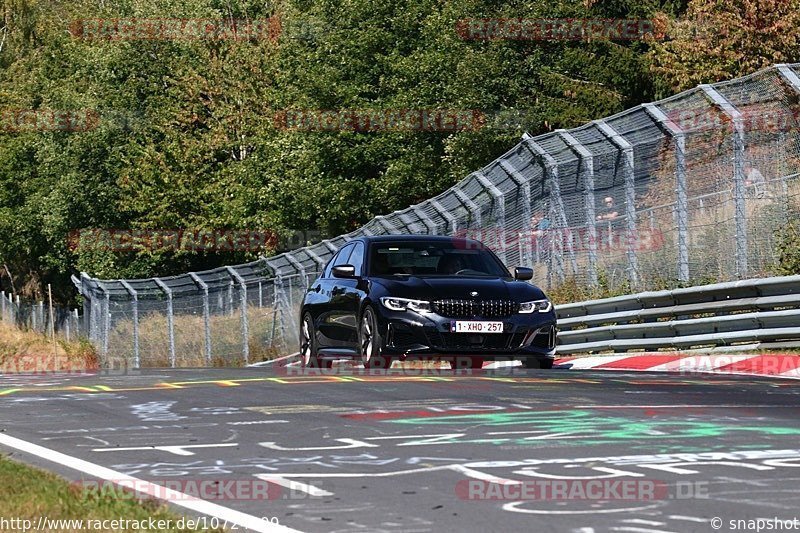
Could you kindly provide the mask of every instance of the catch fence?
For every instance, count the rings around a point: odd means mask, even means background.
[[[587,287],[604,287],[629,293],[713,281],[717,282],[769,275],[776,267],[782,228],[800,212],[800,127],[800,64],[778,65],[739,79],[699,87],[655,103],[645,104],[571,130],[559,130],[535,137],[526,134],[511,150],[436,197],[375,219],[352,233],[251,263],[173,277],[138,280],[98,280],[85,275],[72,279],[85,299],[84,326],[108,365],[112,357],[137,366],[181,366],[245,364],[297,349],[298,306],[308,285],[337,250],[355,236],[387,234],[437,234],[474,237],[487,243],[508,266],[533,266],[535,283],[549,289],[572,280]]]

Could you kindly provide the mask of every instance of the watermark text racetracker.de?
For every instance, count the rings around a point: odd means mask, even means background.
[[[565,228],[550,228],[543,230],[533,230],[525,231],[494,227],[460,229],[455,232],[454,237],[477,240],[493,249],[510,248],[522,245],[527,245],[539,250],[546,250],[553,246],[564,248],[570,248],[574,251],[585,251],[591,248],[601,252],[626,251],[631,247],[638,252],[656,251],[664,246],[664,234],[658,228],[644,228],[631,231],[619,228],[606,228],[601,224],[593,233],[587,227]]]
[[[699,481],[670,483],[664,480],[650,479],[593,479],[589,480],[575,479],[557,479],[499,480],[463,479],[456,484],[455,493],[461,500],[502,501],[649,501],[675,499],[709,499],[708,482]]]
[[[126,518],[76,519],[51,518],[44,516],[36,518],[6,517],[0,516],[0,530],[5,531],[25,533],[35,531],[132,531],[199,530],[237,528],[237,524],[215,517],[202,516],[198,517],[184,517],[173,519],[164,519],[152,517],[137,519]],[[266,523],[279,524],[279,519],[275,517],[260,517]]]

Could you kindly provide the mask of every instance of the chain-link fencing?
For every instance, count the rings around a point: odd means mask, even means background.
[[[55,335],[67,341],[73,341],[85,336],[82,330],[82,322],[77,309],[70,309],[55,305],[51,309],[48,303],[41,301],[35,302],[21,301],[20,296],[0,291],[0,321],[24,330],[28,330],[47,335]]]
[[[774,271],[781,230],[800,206],[800,125],[800,64],[780,65],[735,80],[699,87],[656,103],[646,104],[571,130],[559,130],[536,137],[527,135],[508,152],[436,197],[385,216],[378,216],[355,232],[252,263],[167,278],[105,281],[82,276],[73,280],[85,299],[84,318],[86,329],[107,363],[112,356],[137,366],[193,366],[249,363],[296,350],[299,304],[308,285],[337,250],[355,236],[386,234],[438,234],[475,237],[490,246],[508,266],[533,266],[537,284],[550,289],[567,282],[632,292],[683,284],[757,277]]]

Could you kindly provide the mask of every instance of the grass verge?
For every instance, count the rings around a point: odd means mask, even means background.
[[[88,370],[96,370],[98,366],[98,357],[92,345],[87,340],[71,341],[56,339],[55,345],[50,337],[36,332],[21,330],[9,324],[0,322],[0,373],[27,372],[79,371]]]
[[[86,491],[76,484],[71,484],[55,475],[11,460],[0,456],[0,516],[9,519],[31,520],[34,525],[38,523],[39,517],[46,517],[54,527],[46,528],[50,531],[87,531],[87,520],[110,521],[123,519],[147,524],[150,519],[154,521],[163,520],[173,527],[159,530],[171,532],[188,531],[225,531],[221,529],[210,530],[177,528],[181,516],[173,512],[163,503],[153,500],[139,500],[132,498],[122,498],[114,492],[105,495],[102,491]],[[106,522],[105,531],[149,531],[146,527],[135,528],[136,522],[128,522],[129,528],[114,528],[112,522]],[[82,529],[77,523],[54,525],[52,520],[84,520]]]

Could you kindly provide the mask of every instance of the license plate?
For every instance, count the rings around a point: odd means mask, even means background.
[[[451,331],[458,333],[479,333],[483,334],[490,333],[503,333],[503,322],[485,321],[451,321]]]

